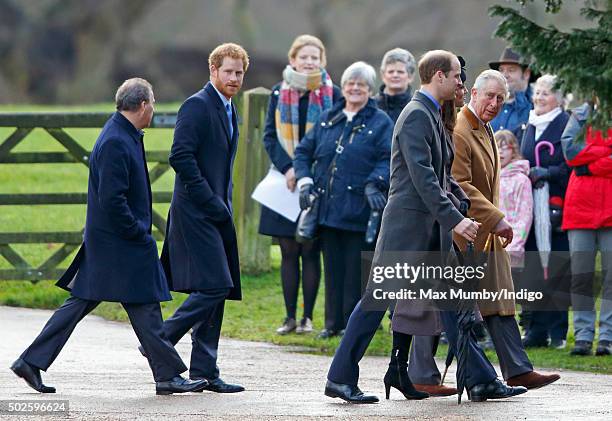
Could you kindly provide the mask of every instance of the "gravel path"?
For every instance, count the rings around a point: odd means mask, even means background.
[[[0,307],[1,334],[0,338],[0,400],[49,399],[69,400],[70,412],[68,416],[33,416],[0,415],[0,419],[14,420],[21,419],[127,420],[140,419],[172,420],[219,419],[359,419],[364,418],[386,420],[397,418],[440,419],[456,420],[463,419],[612,419],[612,376],[563,371],[561,380],[550,386],[512,399],[482,403],[465,402],[458,407],[456,397],[434,398],[421,401],[406,401],[396,390],[392,391],[391,400],[374,405],[350,405],[323,395],[326,372],[330,362],[330,357],[299,353],[294,349],[261,343],[222,339],[219,360],[223,379],[242,383],[248,390],[240,394],[225,395],[210,393],[163,396],[155,396],[153,381],[147,364],[137,351],[137,340],[129,325],[105,320],[91,315],[78,325],[71,339],[49,371],[43,374],[43,381],[59,389],[56,395],[41,395],[29,388],[7,368],[39,331],[52,312],[41,310]],[[381,380],[386,368],[386,358],[369,357],[362,360],[360,388],[384,398],[384,388]],[[187,337],[176,346],[185,361],[189,361],[190,341]],[[447,378],[455,378],[452,372]]]

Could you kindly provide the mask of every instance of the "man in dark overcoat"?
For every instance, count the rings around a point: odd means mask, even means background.
[[[248,55],[240,45],[226,43],[215,48],[209,56],[210,80],[204,88],[187,99],[179,109],[169,161],[176,173],[174,192],[168,219],[168,228],[161,258],[171,290],[190,294],[186,300],[164,324],[164,331],[171,343],[177,343],[191,328],[192,344],[190,379],[208,379],[208,390],[220,393],[239,392],[245,390],[242,386],[225,383],[220,377],[216,360],[225,300],[241,300],[240,274],[236,234],[232,218],[232,170],[238,142],[238,126],[236,109],[231,99],[238,93],[248,66]]]
[[[70,291],[71,295],[49,320],[39,335],[10,368],[36,390],[43,393],[55,393],[55,388],[42,384],[40,370],[46,371],[58,355],[80,320],[93,310],[102,301],[120,302],[128,314],[132,326],[143,348],[148,355],[158,394],[165,394],[202,391],[208,382],[183,379],[180,374],[187,369],[171,343],[164,336],[159,302],[172,300],[159,259],[156,240],[151,235],[152,199],[143,142],[142,129],[149,126],[154,112],[154,98],[151,85],[144,79],[134,78],[123,82],[116,94],[117,110],[105,125],[93,148],[89,162],[87,212],[83,243],[72,263],[56,285]]]
[[[421,88],[402,112],[395,126],[392,145],[390,190],[388,202],[383,213],[382,225],[373,260],[373,266],[385,261],[385,252],[451,252],[453,231],[470,241],[475,240],[479,224],[463,216],[448,197],[446,184],[450,178],[447,174],[449,155],[439,108],[443,100],[454,100],[456,88],[460,85],[460,63],[456,56],[447,51],[435,50],[426,53],[418,63]],[[359,364],[384,314],[385,302],[372,303],[372,296],[367,290],[350,317],[346,331],[329,369],[325,395],[356,403],[378,403],[377,396],[364,394],[358,387]],[[503,398],[526,392],[525,388],[511,388],[499,381],[494,369],[471,336],[468,344],[469,354],[466,386],[471,400],[480,401],[492,398]],[[418,335],[431,335],[444,327],[451,344],[457,341],[457,314],[453,311],[434,311],[425,309],[415,312],[407,301],[398,301],[393,321],[393,330]],[[420,320],[416,316],[417,312],[421,315]],[[411,317],[402,317],[410,313]]]

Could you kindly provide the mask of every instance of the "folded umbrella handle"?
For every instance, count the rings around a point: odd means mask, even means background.
[[[539,141],[535,147],[535,158],[536,166],[540,168],[540,150],[543,146],[547,146],[549,149],[549,155],[551,156],[553,155],[555,150],[554,146],[551,142],[547,141]]]

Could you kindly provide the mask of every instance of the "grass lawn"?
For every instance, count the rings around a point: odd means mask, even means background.
[[[284,308],[279,278],[279,253],[277,245],[272,247],[272,271],[259,276],[243,275],[243,302],[227,302],[222,335],[235,338],[306,347],[305,351],[332,355],[340,339],[320,340],[313,335],[300,336],[296,335],[280,336],[275,334],[275,329],[283,322]],[[46,164],[24,165],[2,164],[0,168],[0,193],[86,192],[87,187],[87,168],[81,164]],[[45,231],[74,231],[82,229],[85,219],[85,205],[54,205],[50,206],[0,206],[0,232]],[[26,281],[0,281],[0,305],[55,309],[68,295],[48,281],[33,283]],[[568,351],[574,340],[570,333],[568,349],[563,351],[553,350],[529,350],[535,367],[563,368],[612,374],[612,357],[570,357]],[[43,130],[37,129],[13,150],[16,151],[63,151],[64,149]],[[18,244],[13,247],[30,263],[35,266],[40,264],[62,244]],[[148,132],[145,138],[146,147],[150,150],[169,150],[172,138],[172,130],[156,129]],[[85,107],[37,107],[27,106],[13,107],[1,106],[0,111],[64,110],[71,111],[114,111],[111,104],[103,104]],[[384,330],[379,330],[367,352],[371,355],[386,355],[390,352],[391,340],[388,330],[388,319],[384,318]],[[118,304],[104,303],[93,313],[111,320],[126,320],[126,315]],[[99,133],[99,129],[68,129],[88,151]],[[172,191],[174,174],[170,171],[152,185],[154,191]],[[323,288],[321,288],[315,311],[314,327],[320,329],[323,325]],[[184,294],[175,294],[175,300],[163,304],[164,317],[168,317],[185,298]],[[167,214],[168,204],[157,204],[153,207],[162,215]],[[157,105],[158,110],[177,110],[178,104]],[[0,128],[0,142],[11,133],[14,129]],[[0,269],[10,268],[9,263],[0,256]],[[446,356],[446,347],[441,347],[438,355]],[[72,256],[68,256],[62,266],[66,267]],[[496,356],[488,351],[489,358],[496,361]]]

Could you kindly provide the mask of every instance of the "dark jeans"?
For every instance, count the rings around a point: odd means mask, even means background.
[[[570,230],[569,235],[572,257],[572,302],[574,313],[575,340],[593,342],[595,338],[596,320],[595,301],[597,297],[601,298],[599,314],[599,340],[612,341],[612,228],[604,228],[595,230]],[[596,254],[598,249],[601,253],[602,284],[601,291],[594,291],[594,282]]]

